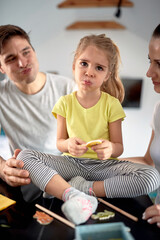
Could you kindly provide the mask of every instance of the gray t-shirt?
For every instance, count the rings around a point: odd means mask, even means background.
[[[59,152],[56,148],[56,142],[57,124],[55,119],[52,114],[52,109],[54,105],[60,97],[60,96],[68,94],[72,92],[75,86],[75,82],[68,78],[58,75],[46,73],[46,81],[45,85],[41,91],[33,95],[28,95],[20,91],[12,81],[8,80],[3,80],[0,84],[0,124],[8,138],[11,151],[11,155],[16,148],[23,149],[27,148],[36,150],[47,153],[58,154]]]
[[[77,88],[74,81],[68,78],[58,75],[46,73],[46,82],[42,90],[37,93],[33,95],[28,95],[20,91],[12,81],[8,80],[4,80],[0,82],[0,127],[2,127],[8,139],[12,155],[15,149],[19,148],[20,149],[33,149],[39,151],[56,155],[60,154],[56,147],[57,124],[56,120],[52,114],[52,108],[59,98],[63,95],[69,94]],[[41,192],[38,188],[32,184],[21,186],[21,190],[25,201],[31,201],[40,196]]]

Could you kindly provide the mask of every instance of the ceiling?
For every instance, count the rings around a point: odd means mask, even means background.
[[[117,10],[117,6],[109,6],[105,6],[106,2],[112,3],[112,2],[116,5],[119,3],[119,0],[65,0],[59,0],[57,6],[65,6],[65,8],[58,8],[57,10],[70,13],[70,18],[74,20],[71,25],[82,20],[83,21],[116,21],[119,25],[123,26],[130,31],[143,38],[147,40],[149,39],[153,30],[158,23],[160,23],[160,17],[159,13],[160,9],[160,0],[122,0],[122,2],[129,2],[129,5],[125,7],[123,6],[121,7],[120,16],[116,17]],[[70,6],[66,6],[66,2],[71,2]],[[90,6],[93,1],[95,6]],[[102,3],[103,6],[97,5],[98,3]],[[74,2],[79,4],[76,6],[74,6]],[[85,3],[86,3],[86,6],[79,6]],[[70,24],[69,26],[63,26],[69,29]],[[128,6],[132,4],[133,6]]]
[[[26,29],[33,29],[40,38],[40,40],[47,34],[48,38],[48,28],[51,29],[52,28],[54,32],[58,31],[61,29],[66,29],[66,27],[72,24],[77,21],[115,21],[119,24],[126,27],[127,30],[136,35],[142,38],[148,42],[153,30],[158,23],[160,23],[160,0],[125,0],[132,2],[134,6],[132,7],[121,7],[121,15],[119,18],[115,17],[117,11],[117,7],[98,7],[68,8],[58,8],[58,5],[62,3],[65,0],[33,0],[35,1],[29,0],[28,1],[16,0],[13,1],[7,0],[4,1],[0,0],[0,23],[3,24],[10,23],[20,25]],[[96,1],[101,2],[108,1],[106,0],[76,0],[82,2],[94,2]],[[40,35],[41,31],[43,31],[43,36]],[[107,0],[109,1],[117,1],[119,0]],[[49,24],[46,26],[46,22]]]

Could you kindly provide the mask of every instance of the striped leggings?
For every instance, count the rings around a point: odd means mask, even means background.
[[[17,158],[24,162],[24,169],[29,171],[32,182],[44,192],[47,184],[55,174],[59,174],[62,177],[67,181],[76,176],[81,176],[89,181],[104,181],[104,186],[107,198],[126,197],[134,197],[147,194],[153,191],[159,187],[160,183],[160,176],[157,170],[150,166],[141,164],[137,164],[130,162],[111,159],[107,160],[89,159],[79,158],[75,158],[67,156],[58,156],[42,153],[32,150],[27,149],[20,152]]]

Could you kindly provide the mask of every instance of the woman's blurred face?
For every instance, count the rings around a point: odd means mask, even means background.
[[[146,74],[147,76],[147,77],[151,78],[152,82],[154,86],[154,90],[158,93],[160,93],[160,38],[158,38],[152,37],[149,44],[149,53],[148,57],[150,61],[150,65],[148,70]]]

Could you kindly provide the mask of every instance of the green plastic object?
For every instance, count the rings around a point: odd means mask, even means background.
[[[104,212],[99,212],[96,214],[92,214],[91,217],[92,219],[97,220],[95,219],[104,220],[111,218],[115,216],[115,213],[107,210],[104,210]]]

